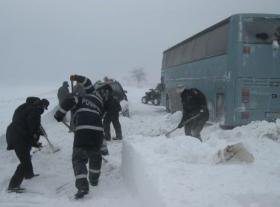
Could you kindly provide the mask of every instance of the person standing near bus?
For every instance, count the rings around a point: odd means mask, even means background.
[[[207,107],[207,103],[205,95],[199,90],[195,88],[191,88],[189,89],[182,87],[184,88],[178,88],[178,92],[180,93],[182,105],[183,105],[183,116],[180,123],[179,122],[178,128],[182,128],[184,125],[185,133],[186,135],[195,137],[202,141],[200,133],[202,130],[206,122],[208,121],[209,117],[209,112]]]
[[[89,192],[88,171],[89,171],[89,181],[92,186],[97,186],[99,181],[100,171],[102,163],[101,148],[104,136],[103,133],[104,130],[102,124],[102,115],[104,111],[104,106],[107,102],[112,91],[112,89],[109,85],[105,84],[97,89],[95,92],[89,79],[83,76],[75,75],[71,75],[69,80],[82,83],[86,94],[81,96],[72,93],[64,100],[54,115],[54,117],[58,122],[62,121],[67,111],[73,110],[74,118],[74,138],[72,158],[72,164],[76,180],[75,185],[78,191],[75,195],[75,199],[80,199]],[[89,161],[89,168],[88,170],[86,165]]]

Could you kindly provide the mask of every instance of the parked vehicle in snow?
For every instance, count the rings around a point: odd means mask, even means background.
[[[159,105],[160,103],[160,91],[156,89],[149,89],[149,91],[145,92],[145,96],[143,96],[141,100],[142,102],[142,103],[146,104],[151,103],[154,105]]]

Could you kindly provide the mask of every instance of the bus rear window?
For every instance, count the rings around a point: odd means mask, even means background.
[[[272,18],[256,17],[254,18],[247,18],[243,20],[243,41],[244,43],[253,44],[268,44],[272,43],[273,40],[277,39],[277,31],[279,31],[280,27],[280,18]]]

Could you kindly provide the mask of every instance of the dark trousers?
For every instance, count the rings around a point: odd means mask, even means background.
[[[20,164],[18,165],[16,170],[10,181],[8,189],[9,188],[21,187],[20,186],[21,184],[25,176],[26,177],[28,178],[33,176],[34,175],[33,168],[31,160],[31,156],[30,153],[31,147],[22,145],[19,146],[16,146],[14,150],[20,162]]]
[[[185,124],[184,128],[185,132],[185,135],[189,135],[197,138],[201,138],[200,132],[201,132],[204,126],[208,119],[208,117],[203,115],[191,121],[186,124]]]
[[[121,126],[119,120],[119,113],[117,112],[115,113],[106,113],[104,117],[103,123],[105,138],[107,140],[111,140],[111,138],[110,127],[111,121],[113,125],[115,130],[116,136],[116,138],[121,139],[122,139],[122,133]]]
[[[78,147],[74,147],[73,150],[72,159],[72,163],[75,176],[76,180],[75,185],[78,190],[83,190],[88,191],[89,189],[89,185],[87,177],[88,176],[88,172],[89,170],[89,180],[91,185],[96,186],[98,183],[102,161],[102,155],[101,157],[100,149],[86,149]],[[89,162],[89,168],[88,170],[86,164]]]

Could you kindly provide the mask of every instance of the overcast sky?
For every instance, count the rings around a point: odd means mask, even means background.
[[[274,0],[159,0],[0,0],[0,77],[1,83],[19,83],[23,84],[36,83],[59,83],[69,78],[69,74],[80,74],[89,76],[93,80],[99,79],[105,75],[116,78],[120,80],[129,75],[129,71],[137,67],[143,67],[148,75],[148,79],[155,82],[160,81],[160,73],[162,52],[171,46],[235,13],[251,12],[270,13],[280,14],[280,0]]]

